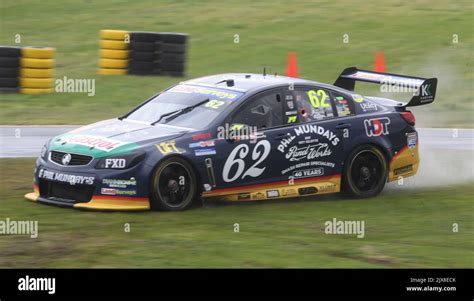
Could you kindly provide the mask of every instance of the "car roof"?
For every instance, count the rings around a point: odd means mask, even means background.
[[[244,92],[244,93],[264,90],[269,88],[293,84],[296,85],[316,85],[327,88],[343,91],[346,93],[351,92],[340,88],[330,85],[308,80],[278,75],[243,73],[228,73],[224,74],[220,74],[202,77],[182,82],[182,84],[186,84],[218,88],[236,91]]]

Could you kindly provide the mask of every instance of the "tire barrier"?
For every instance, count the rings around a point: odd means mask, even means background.
[[[54,93],[54,74],[53,70],[55,65],[55,49],[50,47],[34,47],[30,46],[26,47],[0,46],[0,92],[31,94]]]
[[[186,63],[186,55],[188,35],[181,33],[157,32],[130,32],[118,30],[103,30],[99,33],[101,38],[100,45],[99,74],[110,75],[121,75],[125,74],[140,75],[161,75],[181,77],[185,75]]]

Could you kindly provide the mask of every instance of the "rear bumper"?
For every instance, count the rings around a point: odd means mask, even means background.
[[[40,203],[62,207],[77,208],[77,209],[94,210],[105,211],[109,210],[114,211],[142,211],[150,209],[149,201],[147,198],[129,197],[98,196],[93,196],[90,202],[82,203],[76,203],[64,200],[41,197],[37,191],[25,194],[25,198],[30,201]]]

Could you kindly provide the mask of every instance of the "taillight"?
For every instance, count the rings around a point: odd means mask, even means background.
[[[408,111],[404,111],[406,112],[401,112],[400,114],[407,123],[414,126],[415,124],[415,117],[412,112]]]

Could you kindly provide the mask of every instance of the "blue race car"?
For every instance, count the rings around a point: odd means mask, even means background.
[[[68,207],[104,210],[139,210],[154,209],[175,211],[187,209],[199,198],[217,198],[232,201],[248,201],[286,198],[333,193],[343,191],[357,198],[373,197],[380,193],[386,182],[414,175],[419,165],[418,142],[414,116],[406,107],[428,104],[434,101],[437,78],[428,79],[362,70],[353,67],[345,69],[333,85],[275,75],[239,74],[224,74],[204,77],[183,82],[157,94],[123,116],[85,126],[54,138],[45,144],[37,161],[34,176],[34,192],[24,195],[31,201]],[[362,96],[353,92],[356,80],[391,86],[412,88],[414,95],[407,104],[383,98]]]

